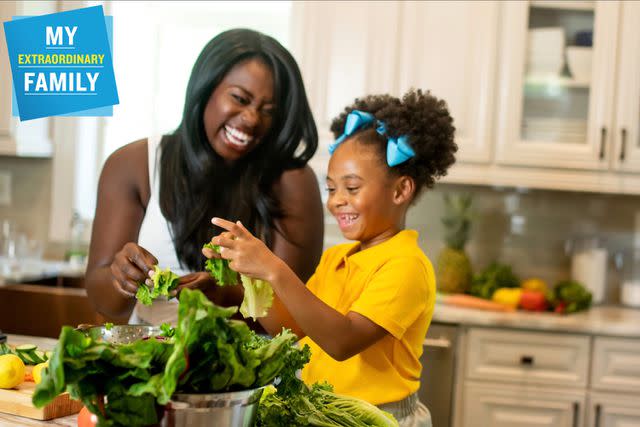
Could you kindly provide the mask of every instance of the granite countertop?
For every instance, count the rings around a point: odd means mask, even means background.
[[[77,427],[77,414],[45,421],[38,420],[7,414],[0,412],[0,426],[4,427],[7,426],[52,426]],[[35,344],[39,349],[50,350],[56,345],[57,340],[49,338],[7,334],[7,343],[14,345],[27,344]]]
[[[438,303],[435,308],[433,321],[439,323],[447,323],[474,326],[481,326],[516,329],[524,329],[554,332],[563,332],[636,338],[640,338],[640,309],[634,309],[617,306],[596,306],[582,312],[566,315],[560,315],[552,313],[517,312],[495,312],[449,306]]]

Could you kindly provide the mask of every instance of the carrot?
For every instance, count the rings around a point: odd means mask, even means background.
[[[515,311],[515,308],[469,295],[459,294],[454,294],[452,295],[443,295],[440,300],[444,304],[460,307],[477,309],[482,310],[495,311],[510,312]]]

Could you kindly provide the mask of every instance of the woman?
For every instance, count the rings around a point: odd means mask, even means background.
[[[322,208],[316,176],[306,164],[317,148],[317,132],[298,67],[290,53],[271,37],[245,28],[223,32],[207,43],[194,65],[188,85],[181,124],[173,134],[133,142],[114,152],[107,160],[101,174],[86,279],[87,294],[99,312],[111,317],[131,316],[130,323],[175,323],[178,314],[175,301],[157,300],[150,308],[136,303],[135,294],[140,283],[146,281],[155,264],[170,269],[180,276],[180,288],[199,288],[221,305],[238,304],[242,297],[242,286],[219,288],[203,268],[202,245],[222,230],[211,227],[210,218],[214,216],[238,218],[259,236],[305,280],[312,274],[321,254],[323,234]]]

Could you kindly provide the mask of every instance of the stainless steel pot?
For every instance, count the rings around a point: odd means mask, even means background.
[[[208,427],[212,426],[229,427],[251,427],[255,424],[260,398],[265,387],[255,389],[223,393],[201,394],[185,394],[177,393],[172,396],[172,400],[167,404],[164,416],[161,422],[161,427]]]

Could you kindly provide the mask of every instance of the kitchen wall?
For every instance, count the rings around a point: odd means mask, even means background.
[[[618,195],[468,186],[437,184],[433,190],[423,195],[421,200],[410,210],[407,227],[419,230],[422,248],[434,264],[443,245],[444,231],[440,219],[444,212],[443,193],[468,193],[473,195],[476,216],[470,241],[467,248],[475,270],[482,269],[495,260],[512,265],[515,272],[523,279],[530,277],[539,277],[552,284],[559,280],[570,278],[571,259],[565,250],[565,241],[575,235],[594,234],[603,238],[609,253],[606,296],[604,301],[617,304],[621,275],[615,264],[615,254],[633,246],[636,219],[640,214],[639,197]],[[326,223],[325,240],[327,245],[344,241],[333,219],[327,216]]]

